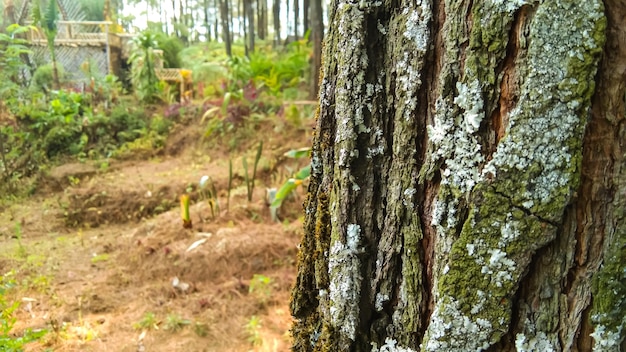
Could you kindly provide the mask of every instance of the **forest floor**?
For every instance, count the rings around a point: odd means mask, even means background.
[[[203,138],[206,124],[197,117],[174,127],[163,149],[121,161],[74,161],[52,168],[40,179],[36,193],[26,200],[0,202],[0,272],[7,300],[20,302],[14,333],[19,336],[24,329],[49,329],[40,341],[26,345],[28,351],[287,351],[290,345],[289,331],[291,320],[288,306],[290,291],[295,279],[297,247],[301,237],[303,188],[283,205],[279,222],[272,221],[266,200],[266,188],[277,187],[306,162],[283,157],[285,151],[310,145],[312,118],[306,117],[296,124],[278,117],[263,119],[224,131],[209,139]],[[198,183],[203,174],[211,177],[218,192],[219,212],[212,216],[209,204],[198,192]],[[252,199],[248,201],[242,158],[247,158],[251,175],[258,142],[264,143]],[[193,229],[183,229],[178,199],[185,191],[190,193]],[[233,184],[228,203],[229,160],[232,160]]]

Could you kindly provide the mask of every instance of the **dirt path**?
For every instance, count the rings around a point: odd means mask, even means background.
[[[309,133],[299,129],[276,136],[260,133],[266,140],[252,203],[248,202],[241,163],[242,154],[252,161],[254,140],[250,140],[237,152],[227,153],[220,147],[192,146],[176,156],[162,155],[151,160],[127,161],[108,164],[67,164],[51,170],[37,194],[29,200],[2,206],[0,218],[0,268],[5,275],[4,282],[14,281],[15,287],[8,291],[7,298],[21,301],[16,332],[26,328],[50,328],[43,341],[29,345],[29,350],[82,351],[288,351],[290,318],[288,307],[289,292],[295,276],[295,258],[301,233],[300,210],[301,198],[286,203],[282,223],[272,222],[265,200],[265,187],[276,187],[289,171],[280,156],[284,151],[305,145]],[[213,219],[207,202],[201,200],[196,185],[202,175],[211,176],[219,195],[220,212]],[[186,191],[191,191],[193,230],[184,230],[181,225],[178,196]],[[233,159],[234,185],[227,211],[228,159]]]

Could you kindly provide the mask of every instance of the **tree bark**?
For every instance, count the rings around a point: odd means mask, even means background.
[[[310,0],[303,0],[303,36],[305,36],[310,26],[310,20],[309,16],[311,5]]]
[[[220,9],[222,25],[222,30],[223,40],[225,44],[225,49],[228,56],[232,56],[231,40],[230,25],[228,2],[230,0],[218,0]]]
[[[331,5],[329,34],[325,44],[316,133],[312,150],[311,173],[297,278],[292,297],[294,351],[618,351],[623,344],[626,317],[626,122],[625,111],[626,63],[626,3],[622,0],[557,0],[549,1],[425,0],[413,2],[356,2],[337,0]]]
[[[311,67],[311,76],[309,93],[310,99],[316,99],[318,96],[322,58],[322,44],[324,33],[322,5],[321,0],[310,0],[311,12],[311,31],[310,38],[313,44],[313,61]]]
[[[274,38],[274,46],[275,48],[280,45],[281,37],[281,35],[280,30],[281,32],[280,23],[280,0],[273,0],[272,12],[273,16]]]
[[[253,53],[255,49],[255,25],[254,12],[255,14],[254,7],[254,0],[244,0],[247,4],[247,9],[246,13],[248,25],[248,47],[247,49],[248,53]]]
[[[258,31],[257,29],[259,39],[264,40],[266,39],[267,29],[267,0],[262,0],[257,2],[257,24]]]
[[[295,40],[299,40],[299,0],[293,0],[293,4],[294,24],[294,31],[293,33]]]
[[[204,0],[203,3],[204,26],[205,27],[206,41],[210,42],[212,38],[211,33],[211,25],[209,17],[209,0]],[[217,33],[216,36],[217,38]]]

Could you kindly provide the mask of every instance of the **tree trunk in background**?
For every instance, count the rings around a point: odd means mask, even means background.
[[[6,32],[6,28],[10,24],[17,23],[17,20],[15,14],[15,8],[13,0],[5,0],[4,5],[4,12],[2,18],[0,18],[0,32],[2,33]]]
[[[259,39],[264,40],[266,39],[267,31],[267,0],[260,0],[257,4],[257,30]]]
[[[281,39],[280,28],[280,0],[273,0],[273,4],[272,8],[273,16],[274,38],[274,47],[276,47],[281,44],[280,43]]]
[[[189,32],[190,28],[189,26],[187,17],[185,13],[185,8],[184,4],[182,0],[179,0],[179,18],[178,20],[180,25],[184,26],[185,30],[182,30],[178,33],[180,33],[179,37],[185,44],[189,43]]]
[[[254,12],[255,14],[254,7],[254,0],[244,0],[247,4],[246,12],[248,29],[247,33],[248,37],[247,50],[248,54],[253,53],[255,49],[255,25]]]
[[[172,9],[172,23],[174,31],[176,37],[180,37],[180,33],[178,25],[177,26],[178,22],[176,15],[176,7],[175,0],[173,0],[171,1]]]
[[[228,0],[218,0],[220,9],[222,26],[222,30],[223,40],[225,44],[225,49],[228,56],[232,56],[231,41],[230,24],[228,4]]]
[[[218,17],[219,16],[215,15],[214,20],[214,29],[215,37],[216,41],[218,41],[219,35],[219,30]],[[218,2],[218,0],[213,0],[214,6],[214,8],[221,12],[221,8]]]
[[[626,330],[626,130],[625,102],[626,72],[626,5],[623,0],[475,1],[452,0],[368,3],[337,0],[331,5],[329,34],[325,46],[318,121],[312,153],[309,195],[305,205],[304,237],[300,247],[297,282],[292,295],[294,350],[303,351],[618,351]]]
[[[294,24],[293,33],[295,40],[299,40],[299,30],[298,32],[299,26],[299,0],[293,0],[293,4]]]
[[[322,58],[322,45],[324,33],[323,15],[322,8],[322,0],[310,0],[311,12],[311,30],[310,39],[313,44],[313,61],[311,65],[311,75],[309,93],[310,99],[316,99],[318,96],[320,78],[320,74]]]
[[[244,46],[245,44],[245,35],[247,31],[246,24],[246,15],[245,17],[246,10],[245,6],[246,4],[244,0],[238,0],[237,12],[238,19],[240,20],[239,23],[240,24],[239,31],[239,35],[243,35],[244,37]]]
[[[303,0],[303,35],[307,35],[306,34],[309,29],[310,25],[309,13],[311,4],[310,5],[310,0]]]
[[[204,0],[203,4],[204,10],[204,23],[206,34],[206,41],[209,42],[211,41],[211,26],[209,16],[209,0]]]
[[[247,58],[249,56],[248,49],[248,38],[247,13],[247,9],[249,2],[249,0],[239,0],[239,2],[240,6],[238,6],[239,18],[240,18],[243,30],[243,37],[244,53]]]

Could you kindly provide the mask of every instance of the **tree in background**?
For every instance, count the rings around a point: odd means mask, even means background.
[[[226,52],[229,57],[232,56],[232,39],[231,35],[230,26],[231,21],[229,17],[229,9],[228,0],[217,0],[219,4],[220,8],[221,21],[222,25],[222,38],[224,42],[225,46]]]
[[[323,12],[321,0],[313,0],[309,1],[311,8],[311,30],[310,37],[313,44],[313,61],[311,65],[311,75],[309,95],[311,99],[316,99],[319,89],[319,81],[322,59],[322,45],[324,34]]]
[[[274,40],[273,44],[275,48],[279,46],[281,43],[281,37],[280,32],[281,34],[280,15],[280,0],[273,0],[272,12],[273,18],[274,36]]]
[[[243,0],[245,12],[245,18],[247,26],[247,29],[245,34],[247,38],[246,49],[246,55],[248,56],[249,54],[254,52],[255,46],[255,35],[254,4],[254,0]]]
[[[139,99],[143,101],[150,102],[155,100],[159,91],[158,86],[159,80],[156,74],[155,67],[157,58],[155,51],[158,47],[156,35],[150,31],[144,31],[133,39],[133,50],[129,59],[132,65],[131,74],[131,80],[136,94]]]
[[[341,0],[333,2],[325,47],[318,122],[313,146],[309,195],[305,207],[305,233],[300,247],[297,282],[292,297],[295,351],[619,351],[626,333],[626,130],[625,92],[626,82],[626,7],[619,0],[354,2]]]
[[[58,64],[57,63],[55,46],[54,44],[57,33],[57,23],[59,16],[59,10],[56,1],[47,1],[45,7],[45,11],[42,11],[43,2],[39,0],[35,0],[33,3],[32,15],[34,24],[42,29],[46,38],[52,66],[54,89],[58,90],[60,88]]]
[[[299,10],[299,0],[293,0],[293,8],[294,30],[293,35],[295,40],[298,40],[300,36],[299,35],[299,15],[300,17]]]

